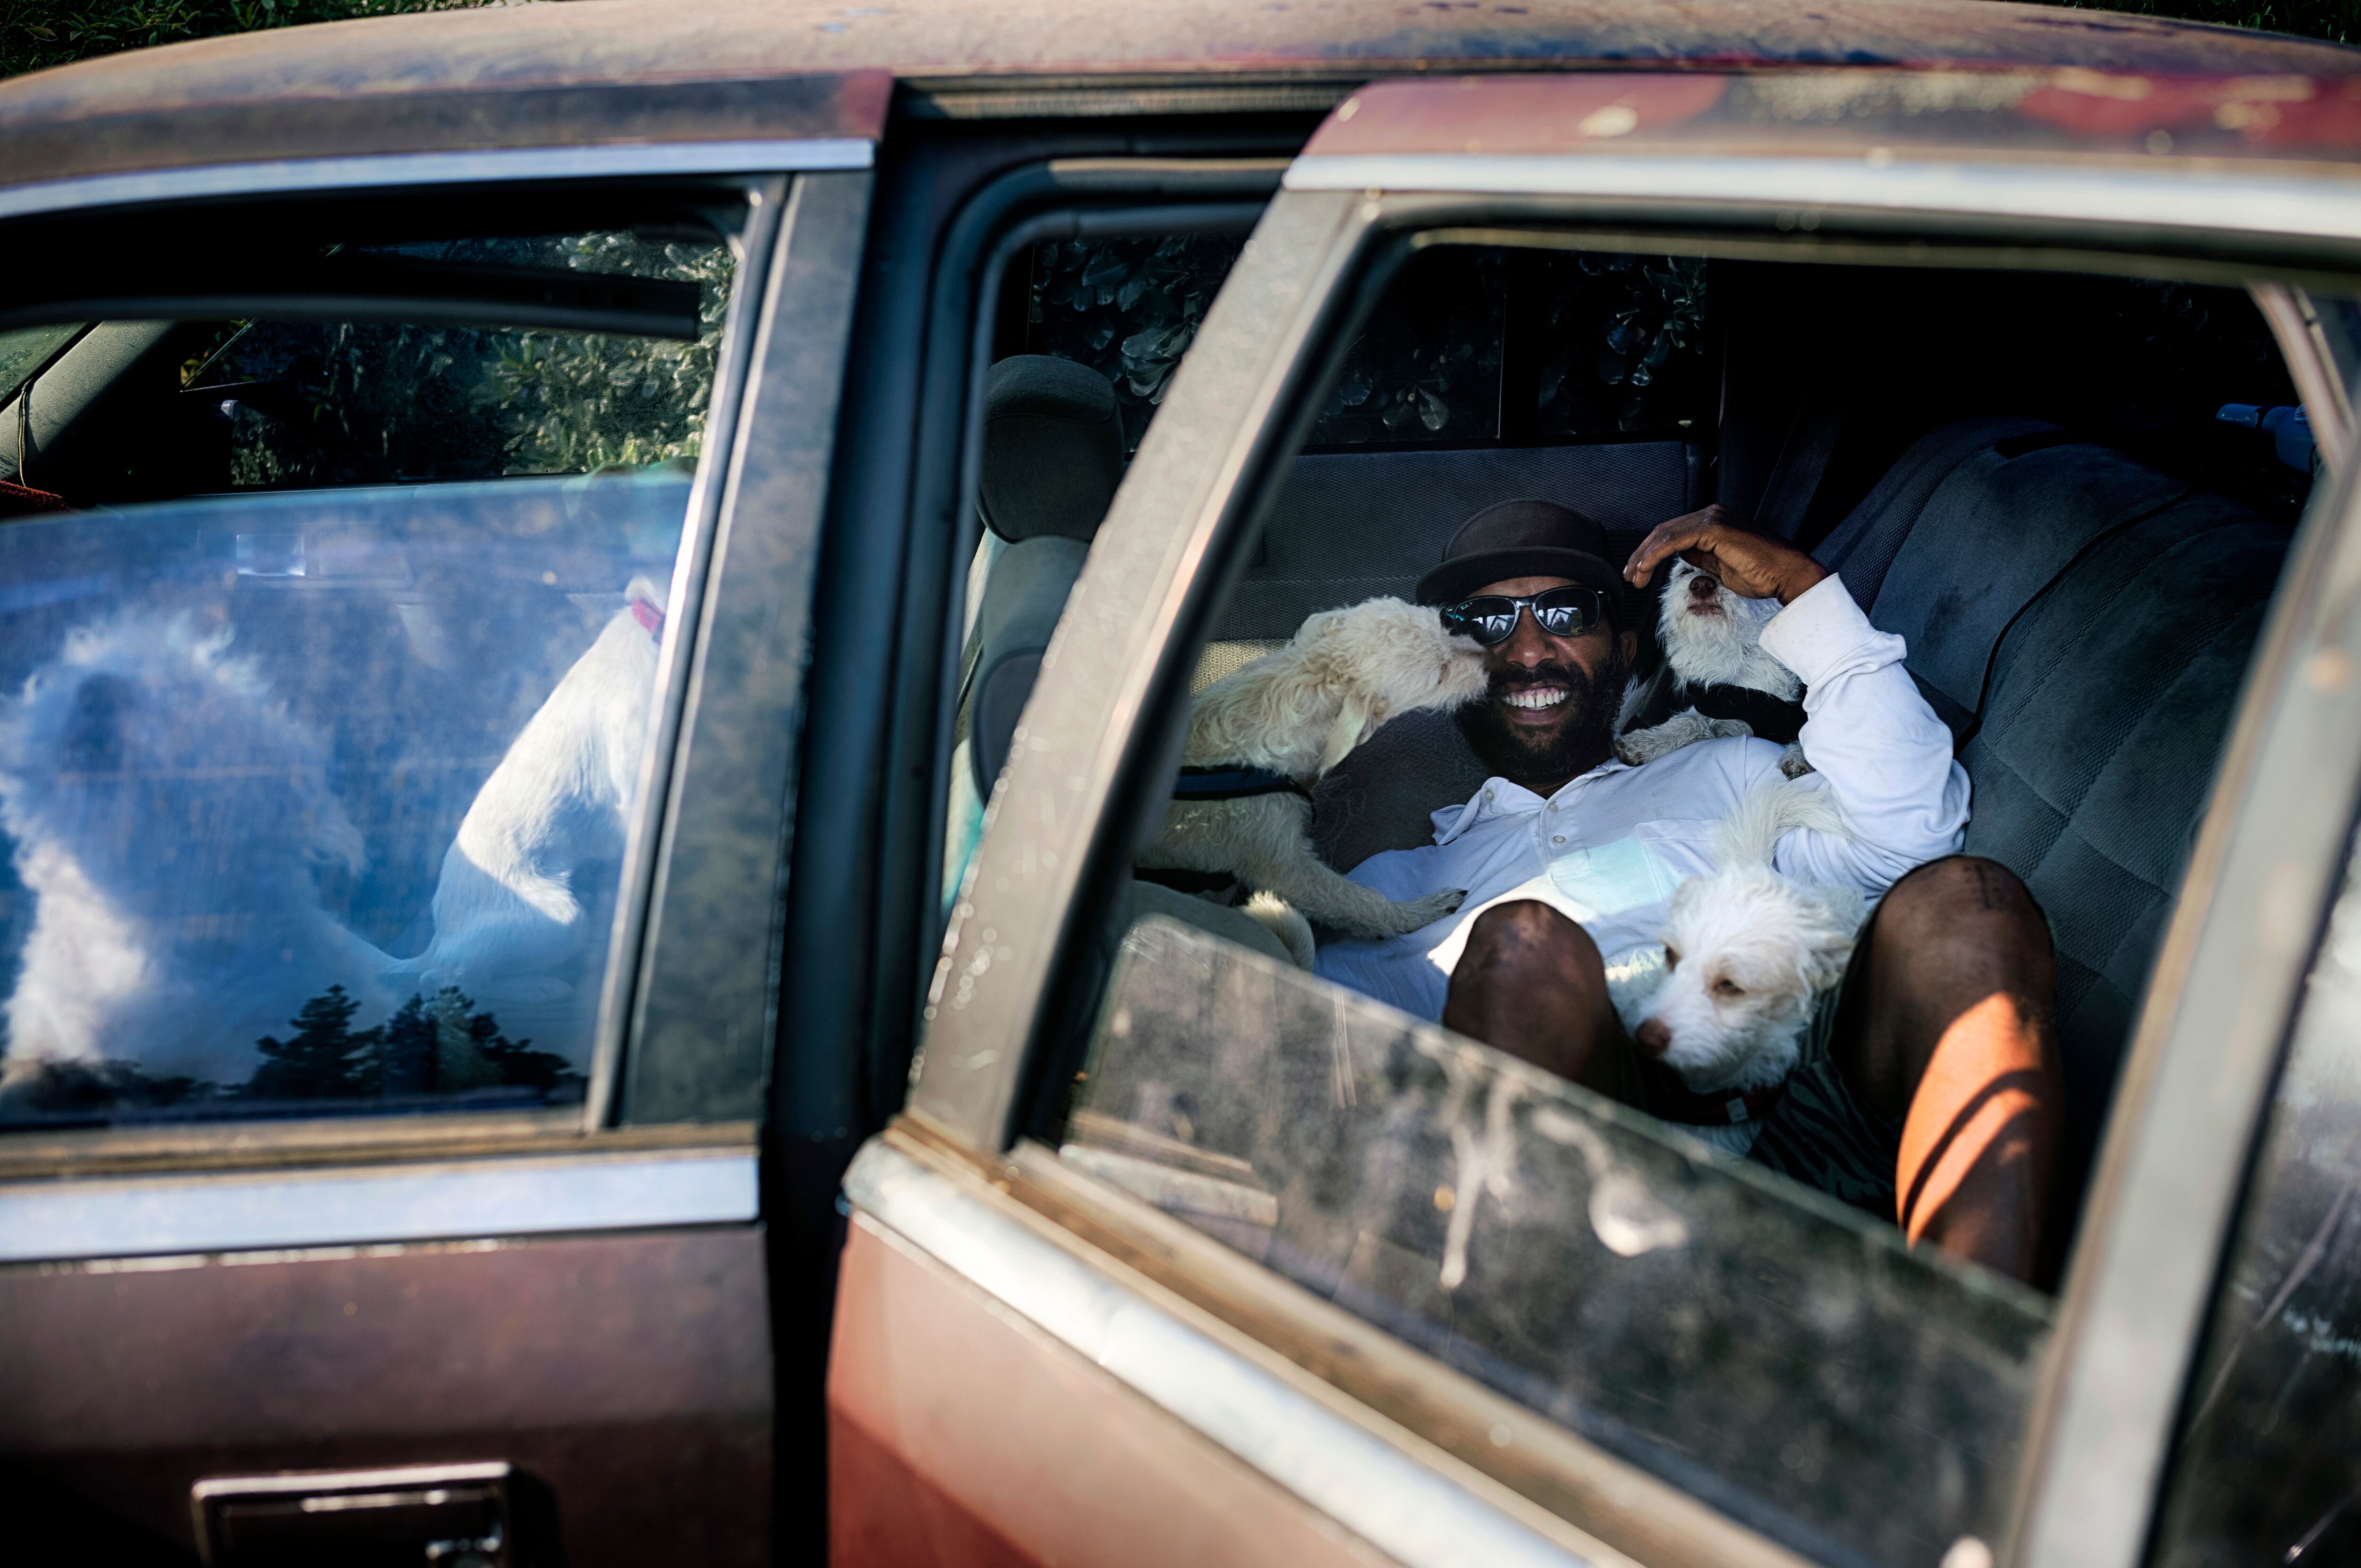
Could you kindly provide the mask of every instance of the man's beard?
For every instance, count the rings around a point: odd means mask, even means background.
[[[1605,762],[1612,754],[1613,730],[1631,669],[1617,645],[1595,679],[1572,664],[1548,663],[1532,669],[1495,670],[1486,700],[1459,708],[1455,718],[1488,772],[1544,795]],[[1531,737],[1509,726],[1499,714],[1498,705],[1506,693],[1529,686],[1562,685],[1570,712],[1556,729]]]

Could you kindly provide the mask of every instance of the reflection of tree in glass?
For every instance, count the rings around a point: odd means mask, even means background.
[[[188,1078],[153,1079],[133,1064],[116,1061],[46,1063],[0,1088],[0,1121],[97,1121],[135,1113],[219,1113],[243,1102],[352,1101],[501,1089],[532,1091],[549,1102],[578,1100],[586,1080],[563,1057],[502,1036],[496,1018],[455,987],[430,997],[415,994],[379,1025],[355,1031],[350,1024],[360,1004],[339,985],[332,985],[301,1007],[286,1040],[268,1036],[257,1043],[263,1060],[246,1083],[229,1088]]]
[[[1045,243],[1035,248],[1029,293],[1027,348],[1086,365],[1109,378],[1123,411],[1128,442],[1136,447],[1244,241],[1235,236],[1169,235]]]
[[[1314,444],[1357,444],[1411,441],[1489,440],[1499,435],[1499,384],[1508,299],[1506,257],[1497,249],[1446,247],[1424,251],[1405,265],[1352,345],[1312,438]]]
[[[287,1041],[266,1036],[257,1043],[264,1060],[239,1092],[249,1099],[348,1098],[378,1094],[382,1080],[378,1058],[379,1030],[351,1031],[348,1024],[358,1004],[338,985],[332,985],[325,992],[306,1002],[293,1021],[295,1033]]]
[[[602,234],[544,239],[472,240],[393,247],[396,254],[436,261],[577,269],[699,283],[699,336],[692,342],[618,334],[367,323],[259,323],[244,329],[190,378],[196,387],[243,388],[230,428],[230,483],[236,487],[372,483],[588,471],[609,464],[643,465],[697,454],[701,442],[732,263],[725,247]]]
[[[1547,257],[1539,269],[1541,345],[1539,433],[1543,438],[1665,431],[1706,407],[1702,394],[1708,267],[1701,258],[1583,254]]]

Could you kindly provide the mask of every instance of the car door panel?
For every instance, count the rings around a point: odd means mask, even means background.
[[[810,1270],[813,1247],[782,1257],[762,1219],[759,1144],[812,578],[868,196],[871,140],[820,146],[815,174],[734,181],[758,216],[738,235],[738,280],[708,401],[710,435],[697,480],[666,479],[691,499],[670,595],[633,613],[670,657],[641,788],[657,800],[627,857],[587,1108],[436,1118],[374,1117],[39,1132],[10,1144],[0,1197],[0,1462],[14,1481],[59,1487],[166,1541],[193,1545],[192,1484],[280,1471],[508,1463],[555,1500],[555,1544],[568,1563],[772,1562],[775,1406],[772,1270]],[[541,480],[565,520],[593,479]],[[816,144],[764,141],[766,165],[791,169]],[[583,613],[612,618],[621,597],[587,594]],[[695,149],[670,147],[667,166],[697,168]],[[873,137],[884,102],[880,84],[863,129]],[[494,550],[485,576],[519,576]]]
[[[16,1265],[0,1271],[0,1316],[17,1352],[0,1361],[0,1453],[70,1491],[98,1499],[157,1534],[192,1545],[190,1488],[205,1476],[503,1459],[524,1468],[556,1494],[566,1560],[577,1563],[692,1560],[749,1565],[767,1562],[772,1395],[763,1232],[742,1224],[590,1236],[393,1244]]]

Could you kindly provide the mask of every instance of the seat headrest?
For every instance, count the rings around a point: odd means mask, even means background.
[[[1045,356],[1016,356],[993,365],[987,379],[980,505],[984,521],[995,534],[1009,542],[1056,535],[1087,543],[1093,538],[1123,477],[1126,444],[1116,399],[1108,379],[1081,364]]]

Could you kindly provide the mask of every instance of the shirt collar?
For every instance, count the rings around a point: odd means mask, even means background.
[[[1529,789],[1500,777],[1491,777],[1462,806],[1441,808],[1432,815],[1435,828],[1434,842],[1439,846],[1451,844],[1481,821],[1496,816],[1531,815],[1541,811],[1549,802],[1565,800],[1583,784],[1613,773],[1630,771],[1630,765],[1611,756],[1607,762],[1568,782],[1547,800]]]

